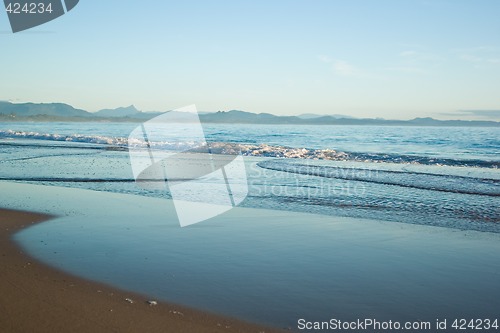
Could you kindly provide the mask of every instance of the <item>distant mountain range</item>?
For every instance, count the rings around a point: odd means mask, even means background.
[[[231,123],[254,124],[280,124],[339,125],[367,125],[422,126],[467,126],[500,127],[500,122],[492,121],[439,120],[431,118],[417,118],[410,120],[388,120],[380,118],[357,118],[341,115],[321,115],[306,113],[299,116],[278,116],[268,113],[257,114],[243,111],[231,110],[232,111],[200,112],[200,120],[204,123]],[[140,112],[134,105],[113,109],[104,109],[94,113],[75,108],[67,104],[59,103],[21,103],[17,104],[0,101],[0,121],[98,121],[121,122],[142,122],[162,114],[164,112]]]
[[[108,118],[130,118],[143,120],[152,118],[163,113],[164,112],[141,112],[133,105],[126,107],[121,107],[114,109],[106,109],[100,110],[94,113],[90,113],[91,117]]]
[[[312,113],[306,113],[304,114],[299,115],[296,117],[303,119],[311,119],[323,117],[325,115],[321,115]],[[328,116],[339,119],[341,118],[345,118],[350,119],[354,118],[354,117],[346,115],[338,114],[333,114]]]
[[[69,105],[61,103],[38,104],[32,103],[12,104],[14,103],[0,101],[0,114],[7,115],[15,115],[24,117],[28,117],[41,115],[52,116],[77,117],[87,117],[92,114],[88,112],[80,109],[76,109]]]
[[[62,103],[22,103],[16,104],[4,101],[0,101],[0,117],[5,118],[18,119],[22,118],[28,120],[44,120],[49,121],[53,120],[81,121],[101,121],[105,120],[122,121],[143,121],[154,117],[164,112],[141,112],[133,105],[126,107],[122,107],[114,109],[104,109],[93,113],[80,109],[76,109],[70,105]]]
[[[137,115],[141,112],[133,105],[126,107],[121,107],[114,109],[104,109],[97,112],[93,114],[93,116],[104,117],[132,117]]]

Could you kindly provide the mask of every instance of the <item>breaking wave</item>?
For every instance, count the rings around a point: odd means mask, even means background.
[[[74,134],[70,135],[54,134],[50,134],[34,132],[28,132],[8,130],[0,130],[0,138],[14,138],[23,139],[42,140],[62,142],[69,142],[86,143],[99,144],[121,146],[127,146],[127,138],[114,137],[110,137],[95,135],[84,135]]]
[[[473,159],[460,159],[444,158],[414,155],[338,151],[333,149],[313,149],[301,147],[292,147],[264,144],[250,144],[223,142],[209,142],[208,144],[190,141],[174,141],[150,142],[146,143],[142,140],[132,139],[124,137],[114,137],[95,135],[82,135],[76,134],[68,135],[6,130],[0,130],[0,138],[6,138],[40,140],[73,143],[82,143],[103,145],[107,149],[147,148],[158,150],[202,152],[210,151],[215,154],[236,154],[240,153],[245,156],[268,157],[291,159],[323,160],[340,161],[349,161],[379,163],[415,164],[426,165],[470,167],[492,168],[496,169],[500,167],[500,161]]]

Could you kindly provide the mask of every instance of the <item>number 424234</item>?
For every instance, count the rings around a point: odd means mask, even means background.
[[[53,9],[51,3],[46,4],[42,3],[25,3],[23,6],[19,3],[9,3],[6,7],[6,12],[10,14],[35,14],[52,13]]]
[[[455,319],[451,327],[457,330],[465,330],[469,329],[478,330],[488,330],[492,329],[497,330],[499,329],[498,319],[491,320],[489,319],[474,319],[470,320],[462,319]]]

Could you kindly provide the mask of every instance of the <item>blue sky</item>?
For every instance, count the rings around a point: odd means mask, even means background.
[[[81,0],[77,7],[58,19],[26,32],[11,34],[6,12],[0,10],[0,100],[46,102],[62,102],[91,111],[133,104],[143,111],[161,111],[192,104],[205,111],[238,109],[254,112],[294,115],[303,113],[342,114],[358,117],[377,117],[406,119],[429,116],[442,119],[500,119],[500,0],[357,1],[314,0],[310,1],[155,1]]]

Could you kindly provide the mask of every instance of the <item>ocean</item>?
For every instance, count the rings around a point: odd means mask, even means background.
[[[500,137],[498,128],[434,127],[311,126],[218,124],[205,124],[204,131],[208,142],[223,148],[238,148],[245,157],[250,192],[241,206],[282,210],[440,226],[459,229],[500,232],[500,212],[498,201],[500,194]],[[0,123],[0,179],[165,198],[170,198],[168,191],[143,190],[134,183],[127,147],[128,136],[137,125],[131,123]],[[159,149],[168,148],[168,142],[151,143]]]
[[[172,207],[168,190],[144,189],[135,184],[126,140],[137,123],[0,123],[0,181],[15,193],[12,183],[46,185],[52,187],[26,187],[27,193],[8,194],[1,200],[23,208],[23,200],[40,200],[29,205],[68,216],[40,224],[16,234],[16,240],[34,257],[56,267],[87,278],[146,294],[156,298],[278,327],[297,329],[298,320],[363,319],[429,321],[445,318],[484,318],[494,316],[500,305],[500,265],[498,261],[500,224],[500,138],[498,128],[373,127],[369,126],[204,125],[204,132],[215,153],[238,150],[243,154],[248,181],[248,195],[239,207],[211,220],[181,229],[174,218],[162,219],[162,209]],[[171,142],[150,142],[157,149],[170,148]],[[114,218],[120,212],[131,219]]]

